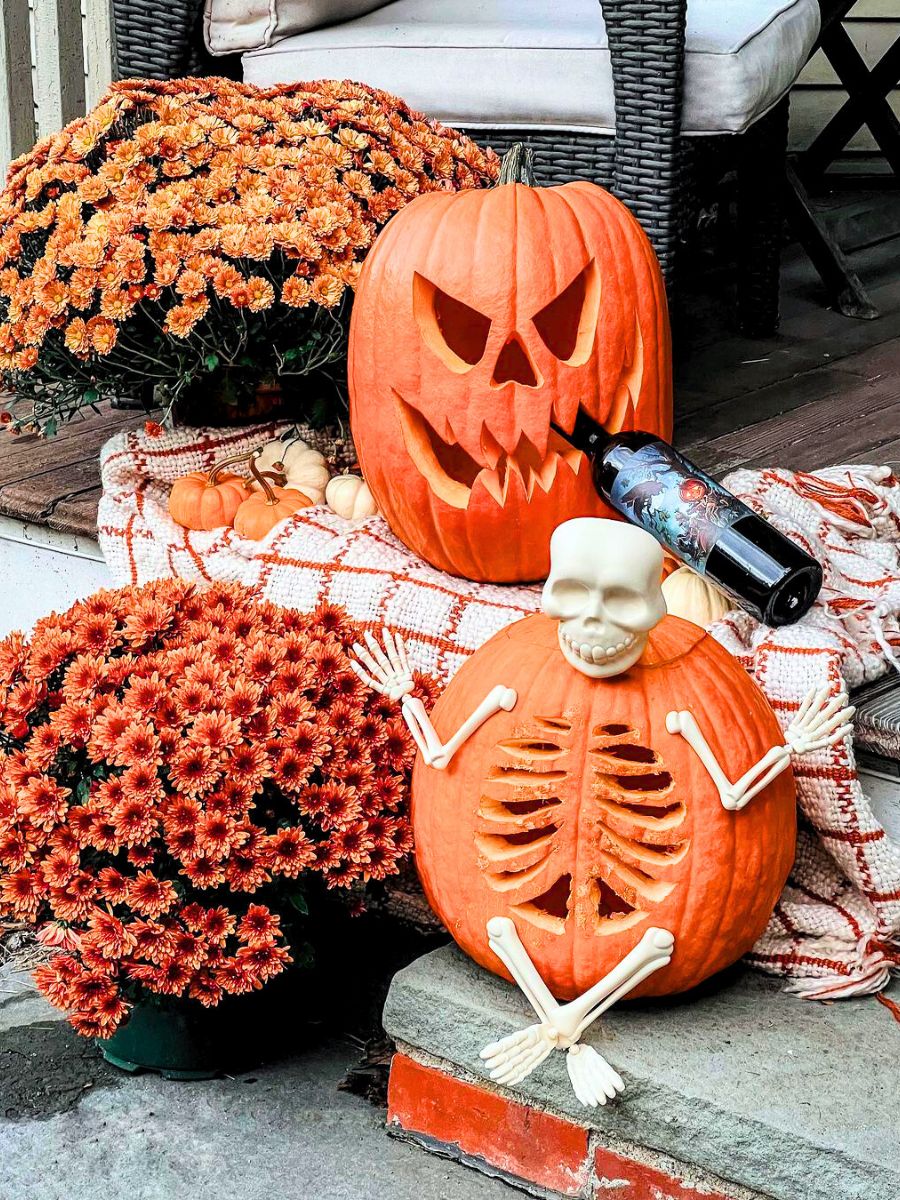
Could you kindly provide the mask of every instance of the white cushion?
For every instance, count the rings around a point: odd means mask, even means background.
[[[389,0],[206,0],[204,30],[207,47],[212,55],[226,55],[269,46],[284,37],[310,30],[329,23],[345,21],[357,17],[389,2]]]
[[[599,0],[395,0],[387,6],[345,23],[293,37],[244,55],[245,81],[260,85],[345,77],[386,89],[431,116],[462,127],[546,127],[612,133],[615,119],[608,41]],[[818,0],[689,0],[682,130],[689,134],[741,133],[775,104],[791,88],[817,37],[820,22]]]

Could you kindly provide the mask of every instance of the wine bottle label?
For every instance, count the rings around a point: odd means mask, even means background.
[[[717,482],[688,462],[665,442],[657,441],[633,451],[613,482],[609,496],[611,504],[630,521],[642,527],[697,572],[704,574],[708,557],[721,534],[739,518],[752,514],[749,508],[720,486]]]

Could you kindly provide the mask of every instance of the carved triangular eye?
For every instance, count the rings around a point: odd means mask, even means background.
[[[551,301],[532,318],[533,324],[548,350],[559,360],[573,366],[582,364],[590,355],[596,333],[600,296],[600,277],[595,261],[591,262]]]
[[[414,313],[424,341],[449,369],[457,373],[466,372],[479,362],[484,354],[491,326],[491,319],[444,291],[416,272],[413,284]]]

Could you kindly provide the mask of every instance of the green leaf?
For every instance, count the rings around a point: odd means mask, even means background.
[[[45,422],[42,428],[42,432],[45,437],[53,437],[57,433],[58,427],[58,422],[56,417],[50,417]]]
[[[205,358],[204,361],[207,371],[212,372],[220,365],[220,359],[218,355],[214,353],[208,353]]]
[[[91,405],[96,403],[100,398],[100,394],[98,390],[94,388],[88,388],[83,394],[82,398],[85,404]]]
[[[313,947],[310,943],[306,942],[292,948],[292,957],[294,962],[294,966],[299,969],[308,969],[314,965],[315,961],[315,952]]]
[[[290,896],[290,902],[295,909],[304,916],[309,916],[309,908],[305,897],[302,893],[298,892]]]

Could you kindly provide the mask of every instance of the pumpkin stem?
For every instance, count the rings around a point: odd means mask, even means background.
[[[524,143],[518,142],[512,145],[503,158],[497,185],[513,183],[520,183],[532,187],[537,185],[534,172],[534,154],[530,147],[526,147]]]
[[[268,479],[269,472],[260,472],[256,464],[257,455],[254,453],[249,456],[249,465],[251,473],[256,480],[260,485],[266,496],[266,504],[273,507],[277,502],[277,498],[273,489]]]
[[[232,455],[216,463],[208,475],[208,479],[207,486],[214,486],[217,476],[225,467],[236,464],[240,462],[245,462],[252,456],[247,451]]]

